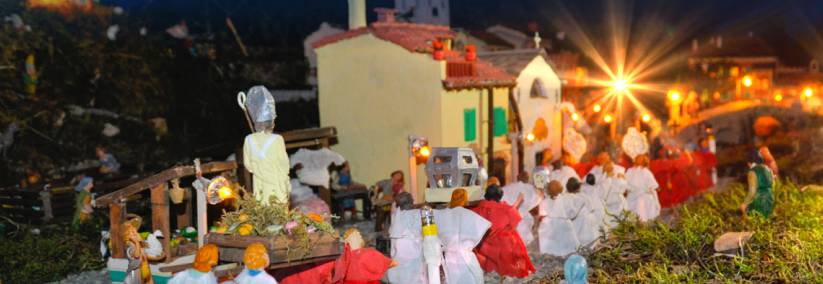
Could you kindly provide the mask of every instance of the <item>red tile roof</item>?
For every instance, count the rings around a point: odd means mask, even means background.
[[[312,44],[315,49],[344,40],[370,33],[376,37],[396,44],[411,52],[429,53],[433,51],[431,42],[439,38],[454,38],[455,33],[446,26],[424,24],[375,22],[368,27],[359,28],[342,33],[329,36],[319,40]],[[443,82],[445,88],[452,89],[505,86],[512,86],[516,84],[515,77],[508,74],[503,70],[496,68],[481,60],[476,60],[475,69],[472,76],[456,76],[447,77]],[[454,51],[447,51],[446,56],[446,62],[465,62],[461,53]]]
[[[456,76],[448,77],[443,80],[444,88],[449,89],[478,88],[483,87],[516,86],[516,78],[501,69],[497,68],[486,62],[479,59],[473,62],[475,70],[473,76]],[[454,51],[446,52],[446,59],[447,63],[451,63],[466,62],[460,53]]]

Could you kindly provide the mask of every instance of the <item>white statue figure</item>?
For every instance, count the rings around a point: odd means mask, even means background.
[[[286,151],[283,137],[272,132],[274,128],[274,121],[276,117],[275,102],[273,97],[264,86],[254,86],[249,90],[247,98],[244,103],[253,123],[255,132],[246,136],[243,149],[243,163],[247,170],[253,174],[253,188],[255,199],[267,203],[273,197],[277,202],[287,204],[290,190],[289,169],[289,159]],[[240,97],[245,97],[242,92]]]

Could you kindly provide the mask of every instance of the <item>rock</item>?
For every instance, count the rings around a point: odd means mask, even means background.
[[[716,252],[721,252],[738,249],[750,239],[754,232],[727,232],[719,237],[714,243],[714,248]]]

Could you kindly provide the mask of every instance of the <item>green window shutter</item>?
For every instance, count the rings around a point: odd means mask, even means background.
[[[469,142],[475,140],[477,135],[477,113],[476,109],[472,108],[467,108],[469,109],[464,109],[464,141]]]
[[[493,131],[495,137],[500,136],[505,136],[508,132],[508,122],[506,118],[506,110],[501,107],[495,107],[493,113],[494,117],[494,124]]]

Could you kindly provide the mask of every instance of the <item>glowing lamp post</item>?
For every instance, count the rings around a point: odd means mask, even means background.
[[[742,81],[743,86],[747,87],[747,88],[752,86],[753,82],[752,78],[748,75],[743,77],[741,83]]]
[[[599,104],[595,104],[593,107],[593,111],[596,113],[599,113],[602,109],[602,108]]]
[[[651,120],[651,116],[648,114],[643,114],[641,118],[644,123],[649,123]]]
[[[806,99],[811,98],[814,94],[814,92],[812,88],[810,87],[805,87],[803,91],[803,95]]]
[[[577,113],[573,113],[571,116],[572,121],[578,121],[579,119],[579,115]]]
[[[431,150],[429,146],[427,138],[423,137],[418,137],[413,135],[409,137],[409,170],[410,188],[410,192],[416,202],[418,198],[417,175],[417,167],[418,165],[426,162],[431,154]]]
[[[676,90],[670,90],[668,94],[669,106],[669,116],[670,120],[673,125],[677,125],[680,119],[680,105],[682,98],[680,92]]]

